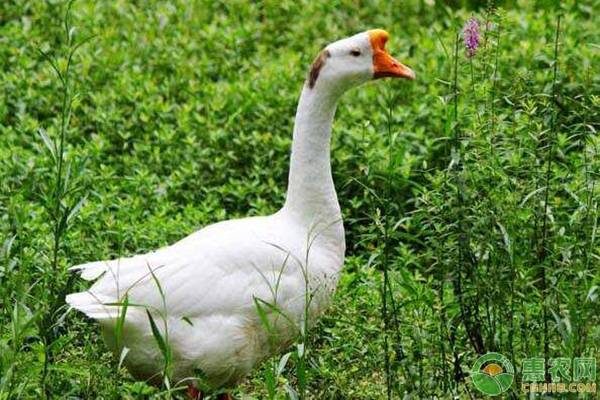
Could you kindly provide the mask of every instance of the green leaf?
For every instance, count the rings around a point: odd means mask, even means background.
[[[38,132],[43,141],[45,145],[49,151],[52,157],[54,162],[56,162],[57,156],[56,158],[57,150],[56,146],[55,144],[43,128],[38,128]]]
[[[128,307],[129,303],[128,294],[126,294],[122,303],[122,305],[119,311],[119,315],[116,322],[115,327],[115,332],[116,348],[119,349],[121,348],[121,344],[124,325]]]
[[[120,354],[118,365],[118,369],[121,369],[121,367],[126,357],[130,350],[129,348],[125,347],[123,347]]]
[[[161,352],[166,360],[169,354],[167,344],[164,339],[160,331],[157,326],[153,317],[151,313],[146,308],[146,313],[148,317],[150,324],[152,333],[155,340]]]

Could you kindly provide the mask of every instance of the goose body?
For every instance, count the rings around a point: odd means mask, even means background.
[[[311,249],[307,252],[307,233],[302,226],[287,218],[284,211],[270,216],[226,221],[211,225],[170,246],[151,253],[113,261],[91,263],[79,267],[83,278],[94,279],[103,274],[89,291],[70,295],[67,302],[100,322],[106,342],[116,351],[115,322],[124,307],[106,305],[128,299],[122,344],[130,350],[124,362],[135,377],[142,379],[157,380],[164,367],[163,356],[155,342],[146,311],[150,311],[156,324],[168,340],[173,353],[173,378],[179,380],[197,375],[198,368],[210,379],[210,384],[216,387],[235,384],[273,350],[257,312],[255,298],[274,305],[291,319],[299,322],[305,311],[305,284],[303,269],[308,265],[312,288],[322,285],[309,306],[312,315],[322,309],[335,285],[338,272],[343,262],[343,231],[339,222],[321,241],[317,238]],[[278,345],[283,346],[295,338],[297,328],[281,317],[278,328]],[[307,254],[309,258],[307,264],[304,259]]]
[[[95,281],[89,290],[68,295],[66,301],[74,308],[99,321],[105,341],[116,354],[124,347],[129,350],[123,362],[136,378],[159,382],[166,362],[152,330],[152,320],[168,345],[171,353],[173,381],[181,381],[202,374],[208,384],[216,388],[235,385],[262,360],[290,344],[296,337],[304,320],[311,324],[326,307],[334,291],[344,260],[345,244],[343,223],[330,169],[330,146],[331,128],[337,101],[346,90],[379,76],[415,77],[412,71],[390,57],[384,50],[387,32],[373,29],[328,45],[316,59],[301,94],[295,121],[287,196],[283,208],[273,215],[225,221],[210,225],[171,245],[146,254],[114,260],[93,262],[72,267],[86,280]],[[267,315],[269,330],[260,316],[259,308]],[[116,327],[120,319],[124,319],[122,332],[118,336]]]

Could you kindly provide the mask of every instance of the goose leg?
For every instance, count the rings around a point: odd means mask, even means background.
[[[190,400],[202,400],[204,396],[202,392],[194,386],[192,384],[188,384],[187,391],[187,395]]]

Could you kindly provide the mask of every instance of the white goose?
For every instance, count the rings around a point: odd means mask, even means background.
[[[130,349],[123,362],[135,377],[152,381],[160,380],[165,364],[163,356],[152,330],[149,313],[169,346],[172,357],[172,378],[177,381],[196,376],[200,370],[208,384],[214,388],[229,387],[236,384],[261,361],[292,342],[302,321],[312,321],[325,307],[335,288],[344,260],[345,244],[343,223],[330,168],[330,135],[337,101],[344,92],[374,78],[395,77],[414,79],[414,72],[391,57],[384,49],[389,34],[382,30],[370,30],[328,45],[315,60],[301,94],[295,120],[287,196],[284,207],[274,215],[225,221],[208,226],[172,245],[146,254],[114,260],[93,262],[73,267],[85,280],[97,280],[88,291],[67,295],[68,304],[100,322],[104,338],[110,348],[119,355],[123,347]],[[269,334],[259,316],[257,302],[268,312],[274,334]],[[196,397],[203,397],[192,382],[187,393]],[[117,337],[117,322],[124,314],[123,330]],[[123,315],[125,298],[129,306]],[[219,398],[230,399],[228,393]]]

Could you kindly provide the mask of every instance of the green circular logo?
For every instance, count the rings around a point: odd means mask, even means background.
[[[514,377],[514,368],[507,358],[500,354],[491,352],[479,357],[476,361],[471,370],[471,376],[473,383],[478,390],[483,393],[492,396],[498,395],[508,390],[512,384]]]

